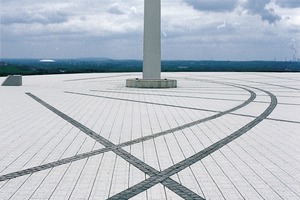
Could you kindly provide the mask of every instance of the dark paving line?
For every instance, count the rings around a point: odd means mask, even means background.
[[[102,144],[106,147],[113,147],[114,145],[113,143],[105,139],[104,138],[82,124],[73,119],[67,115],[58,110],[49,104],[45,102],[36,96],[30,93],[25,93],[29,96],[48,109],[65,120],[85,133],[93,139]]]
[[[282,105],[295,106],[300,106],[300,104],[296,103],[289,103],[281,102],[283,103],[279,103],[277,104]]]
[[[274,86],[278,87],[283,88],[294,90],[300,91],[300,89],[298,88],[291,87],[287,86],[280,85],[269,83],[262,82],[256,81],[242,80],[243,81],[254,83],[257,83],[267,85]],[[237,80],[242,81],[239,79],[235,79],[222,77],[218,77],[224,79]]]
[[[234,101],[244,101],[242,100],[234,99],[218,98],[202,97],[189,96],[175,95],[156,94],[150,93],[143,93],[127,92],[114,91],[108,90],[91,90],[89,91],[97,92],[114,93],[130,94],[143,95],[159,96],[174,97],[187,98],[202,99],[217,100]]]
[[[271,118],[267,118],[267,120],[277,121],[280,122],[293,123],[300,124],[300,121],[294,121],[281,119]]]
[[[190,90],[187,88],[184,87],[176,89],[176,92],[175,90],[173,91],[181,94],[182,93],[191,93],[202,94],[206,94],[219,95],[222,96],[220,95],[240,96],[244,96],[249,94],[243,93],[227,93],[223,91],[228,91],[226,90],[222,90],[222,92],[211,92],[203,91],[199,91],[199,89],[191,90]],[[183,90],[180,90],[181,89]]]
[[[108,199],[128,199],[137,195],[138,194],[143,192],[155,185],[163,181],[167,178],[179,172],[197,162],[228,144],[234,140],[238,138],[264,120],[275,108],[277,104],[277,100],[276,96],[271,93],[267,91],[261,90],[268,94],[271,98],[271,102],[267,109],[259,116],[249,123],[233,133],[201,151],[186,159],[166,169],[158,174],[147,179],[115,195]]]
[[[256,95],[254,92],[245,88],[245,90],[249,91],[251,95],[248,100],[247,100],[241,104],[233,108],[215,115],[202,119],[189,123],[183,125],[178,127],[174,128],[161,132],[151,135],[143,137],[116,145],[115,144],[115,148],[119,148],[124,147],[145,141],[161,136],[175,132],[198,124],[203,123],[210,120],[215,119],[222,116],[235,111],[247,105],[253,101],[255,99]],[[31,173],[40,171],[65,164],[96,155],[110,151],[111,151],[111,148],[105,148],[101,149],[82,154],[67,158],[54,162],[49,163],[39,166],[30,168],[16,172],[15,172],[0,176],[0,181],[4,181],[10,179],[16,178],[17,177],[26,175]]]
[[[0,173],[7,169],[8,168],[12,165],[21,157],[25,154],[36,144],[40,141],[46,140],[45,139],[44,137],[48,135],[51,130],[55,129],[60,123],[61,122],[57,122],[57,123],[51,126],[48,131],[39,138],[27,148],[20,154],[12,161],[2,169],[1,168]],[[51,140],[53,140],[53,138],[59,134],[59,131],[58,131],[50,137],[46,143],[38,149],[37,150],[30,158],[28,155],[28,160],[25,162],[23,166],[25,166],[40,152],[43,147],[50,143]],[[14,152],[15,150],[15,149],[19,148],[18,145],[17,147],[11,150],[10,152]],[[1,160],[6,158],[7,157],[3,157],[0,161],[1,163]],[[48,124],[53,123],[51,122],[55,120],[53,119],[50,123]],[[61,127],[60,131],[62,129]]]
[[[14,178],[35,172],[47,169],[64,164],[85,158],[112,150],[110,146],[106,148],[79,155],[68,158],[55,162],[28,169],[0,176],[0,181],[9,179]],[[170,189],[175,185],[177,186],[172,189],[177,191],[178,195],[184,198],[191,197],[197,195],[190,191],[186,188],[178,187],[178,183],[172,180],[167,179],[164,184]],[[72,120],[67,120],[68,116],[62,113],[48,104],[44,102],[40,99],[29,93],[27,94],[40,103],[46,107],[66,120],[73,124],[75,120],[71,119]],[[242,104],[236,107],[222,113],[215,115],[214,119],[215,118],[219,117],[228,113],[236,110],[248,104],[255,99],[255,93],[249,90],[248,90],[251,94],[250,98]],[[156,137],[167,134],[167,131],[161,133],[154,136],[142,138],[128,142],[115,146],[117,148],[123,146],[131,145],[131,144],[143,141]],[[168,132],[170,133],[174,131],[181,130],[184,128],[195,125],[194,123],[190,123],[185,126],[178,127]],[[205,121],[211,120],[211,116],[205,120],[198,120],[198,124]],[[90,133],[88,135],[93,138],[99,136],[98,134],[94,135]],[[77,124],[82,128],[83,125]],[[188,196],[187,197],[186,192],[189,192]]]
[[[233,80],[244,81],[252,83],[256,83],[260,84],[271,85],[278,87],[290,89],[295,90],[300,90],[300,89],[296,88],[293,88],[285,86],[272,84],[262,82],[252,81],[248,81],[239,79],[235,79],[223,77],[219,77],[215,76],[216,78],[221,79],[226,79]],[[198,81],[215,83],[219,84],[223,82],[211,80],[206,79],[192,78],[176,78],[179,79],[194,81]],[[278,97],[287,97],[296,98],[300,98],[300,96],[293,96],[279,95],[275,95]],[[235,83],[225,83],[228,85],[233,84],[237,84]],[[262,96],[268,96],[267,94],[265,95],[259,95]],[[219,93],[219,95],[223,95],[223,93]],[[235,95],[233,94],[225,94],[228,95]],[[237,85],[241,85],[243,84],[239,84]],[[244,94],[240,94],[238,95],[242,95]],[[213,94],[212,92],[211,94]]]
[[[130,76],[132,75],[129,74],[125,74],[127,75],[122,74],[122,75],[107,76],[99,77],[88,78],[74,79],[64,80],[64,82],[79,81],[91,80],[96,79],[112,78],[115,77]]]
[[[283,88],[282,89],[280,88],[276,89],[278,88],[269,88],[269,90],[273,93],[278,93],[276,94],[280,93],[284,93],[295,94],[299,94],[299,91],[295,91],[287,90]]]
[[[186,128],[191,127],[195,125],[209,121],[223,116],[230,113],[242,108],[251,103],[256,98],[256,94],[252,91],[245,88],[251,95],[250,96],[246,101],[239,105],[235,107],[230,109],[211,116],[209,117],[194,121],[175,128],[170,129],[162,132],[147,136],[123,143],[118,145],[118,146],[123,147],[134,144],[161,136],[178,131],[182,130]]]
[[[92,130],[77,121],[65,114],[50,105],[34,95],[30,93],[25,93],[29,96],[54,113],[70,123],[79,129],[90,137],[106,147],[108,149],[109,149],[140,170],[150,176],[154,176],[160,173],[159,172],[159,171],[145,163],[131,154],[121,148],[117,148],[113,143],[99,135]],[[188,199],[198,199],[203,200],[203,198],[189,189],[182,185],[174,181],[169,178],[166,178],[165,180],[161,182],[162,184],[183,198]],[[166,179],[170,179],[171,180],[166,180]]]
[[[93,151],[86,153],[63,159],[53,162],[38,166],[15,172],[3,175],[0,176],[0,182],[26,175],[45,170],[55,167],[72,162],[79,160],[96,155],[110,151],[111,151],[111,148],[105,148],[101,149]]]
[[[219,113],[220,111],[211,110],[207,109],[203,109],[191,107],[181,106],[167,104],[161,103],[156,103],[148,101],[143,101],[135,100],[120,98],[110,97],[98,95],[89,94],[73,92],[65,91],[65,93],[78,95],[87,96],[95,97],[99,98],[103,98],[115,100],[126,101],[138,103],[142,103],[147,104],[157,105],[171,107],[187,109],[193,110],[197,110],[202,111]]]
[[[111,149],[107,148],[105,149],[97,150],[100,151],[107,151]],[[172,183],[173,180],[171,179],[170,178],[171,183],[169,184],[173,185],[175,183]],[[97,152],[95,151],[94,150],[95,154],[99,154],[99,152],[95,153]],[[86,153],[88,154],[93,154],[93,152],[89,152],[91,153]],[[182,197],[184,197],[185,191],[184,194],[181,194]],[[83,158],[79,158],[77,159],[81,159]],[[179,183],[174,182],[177,184]],[[168,180],[169,180],[169,179],[165,179]],[[162,181],[165,182],[167,181]],[[93,155],[89,155],[91,156]],[[39,167],[41,167],[40,165]],[[30,173],[32,173],[31,171]],[[169,187],[171,187],[170,185]]]
[[[297,88],[286,86],[274,84],[261,82],[255,82],[258,83],[268,85],[279,87],[288,89],[293,90],[295,90],[300,91],[300,89],[298,88]]]
[[[288,120],[273,118],[267,118],[264,120],[269,120],[281,122],[291,123],[300,124],[300,121],[296,121]],[[257,116],[243,114],[233,113],[228,113],[231,115],[246,117],[252,118],[256,118]]]
[[[233,99],[223,98],[203,97],[188,96],[174,95],[168,95],[160,94],[148,93],[144,93],[126,92],[115,91],[107,90],[89,90],[95,92],[113,93],[130,94],[143,95],[160,96],[172,97],[189,98],[201,99],[216,100],[234,101],[240,102],[244,100]],[[278,102],[278,105],[287,105],[296,106],[300,106],[300,104],[294,103],[282,103]],[[269,104],[269,102],[265,101],[252,101],[258,103],[262,103]]]
[[[261,76],[275,78],[287,80],[291,81],[295,81],[299,82],[300,80],[300,79],[289,78],[285,77],[272,76],[264,74],[258,73],[250,73],[253,74],[256,76]]]
[[[280,97],[291,98],[300,98],[300,96],[294,96],[280,95],[276,95],[276,97]]]
[[[202,82],[204,81],[212,83],[220,84],[224,83],[223,84],[232,86],[239,85],[243,85],[241,84],[225,83],[217,81],[204,79],[190,78],[183,78],[184,80],[197,81],[202,81]],[[280,95],[276,95],[276,97],[280,97],[293,98],[300,98],[300,96],[292,96]],[[287,103],[283,103],[277,102],[278,105],[289,105],[296,106],[300,105],[300,104]],[[264,103],[268,103],[270,102],[260,101],[255,101],[253,102]],[[259,95],[262,96],[270,96],[266,94],[264,95]],[[236,79],[234,80],[238,80],[240,79]],[[297,92],[293,92],[291,93],[295,93]],[[254,81],[249,81],[252,82]]]
[[[282,105],[295,106],[300,106],[300,104],[294,103],[287,103],[281,102],[283,103],[278,102],[278,105]],[[268,103],[270,102],[264,101],[255,101],[253,102],[262,103]]]

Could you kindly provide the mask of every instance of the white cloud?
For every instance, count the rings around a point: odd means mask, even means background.
[[[269,22],[271,24],[273,24],[280,20],[282,18],[277,14],[276,14],[273,8],[267,8],[267,6],[270,2],[272,0],[249,0],[244,4],[244,8],[251,14],[260,16],[262,20]]]
[[[226,28],[227,24],[228,23],[224,20],[225,21],[221,24],[217,26],[217,29],[222,29]]]
[[[138,12],[136,8],[136,6],[135,8],[134,6],[130,8],[130,13],[133,14],[137,14]]]
[[[25,0],[21,1],[11,0],[1,0],[1,57],[88,57],[137,58],[142,59],[143,1],[139,0],[84,0],[67,0],[63,1],[53,0],[49,1],[39,0]],[[223,59],[227,60],[272,59],[276,57],[280,60],[286,57],[291,58],[291,49],[288,45],[292,38],[300,38],[300,20],[299,16],[300,8],[290,0],[284,1],[276,0],[172,0],[162,0],[162,53],[164,59]]]
[[[203,11],[220,12],[228,12],[234,10],[238,4],[238,0],[200,0],[185,0],[185,2],[193,7],[197,10]]]
[[[277,4],[282,7],[285,8],[299,8],[300,6],[300,1],[298,0],[276,0],[276,4]]]
[[[31,5],[29,6],[25,4],[24,5],[20,5],[16,4],[18,5],[8,6],[2,5],[4,8],[1,9],[1,24],[28,24],[39,23],[43,24],[60,23],[67,21],[70,14],[66,8],[66,4],[53,4],[49,6],[38,4]]]
[[[114,3],[110,5],[108,9],[109,13],[114,14],[121,15],[125,14],[121,7],[120,7],[119,3]]]
[[[65,12],[61,11],[54,11],[54,12],[50,10],[40,10],[32,12],[28,12],[28,11],[23,10],[19,12],[18,11],[17,15],[13,13],[6,13],[1,15],[1,23],[4,24],[14,24],[12,23],[21,24],[27,24],[38,23],[45,24],[56,23],[60,23],[64,22],[68,20],[68,16]]]

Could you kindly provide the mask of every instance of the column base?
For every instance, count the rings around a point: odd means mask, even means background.
[[[161,79],[141,79],[135,78],[137,79],[127,79],[126,82],[126,87],[137,88],[176,88],[177,86],[177,80]]]

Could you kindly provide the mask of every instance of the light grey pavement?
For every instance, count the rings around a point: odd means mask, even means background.
[[[140,73],[114,73],[112,74],[81,74],[34,76],[23,76],[23,87],[0,87],[0,199],[165,199],[300,199],[300,74],[294,73],[163,73],[162,78],[178,79],[178,88],[166,89],[142,89],[125,87],[126,78],[142,77]],[[6,78],[0,76],[0,83]]]

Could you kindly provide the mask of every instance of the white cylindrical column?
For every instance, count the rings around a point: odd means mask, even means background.
[[[161,0],[145,0],[144,3],[144,38],[143,61],[143,79],[161,79]]]
[[[134,78],[136,79],[126,79],[126,87],[141,88],[177,88],[177,81],[168,79],[161,79],[161,0],[144,0],[144,36],[143,59],[143,79]]]

